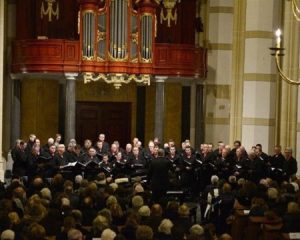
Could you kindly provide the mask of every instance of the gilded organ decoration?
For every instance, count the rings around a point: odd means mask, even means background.
[[[51,22],[52,22],[52,17],[56,17],[56,20],[60,19],[59,18],[59,3],[54,0],[44,0],[42,1],[41,10],[41,18],[42,20],[44,16],[48,16],[48,21]],[[46,4],[47,2],[47,8],[45,9],[44,1]],[[53,7],[55,6],[56,8]]]
[[[160,18],[160,22],[162,25],[163,21],[167,21],[167,26],[170,27],[171,27],[171,21],[174,21],[176,26],[177,22],[177,9],[175,7],[177,0],[162,0],[163,8],[161,8]],[[165,8],[167,12],[165,16],[164,12],[164,7]],[[173,10],[175,8],[174,12],[173,14]],[[180,0],[177,1],[180,2]]]

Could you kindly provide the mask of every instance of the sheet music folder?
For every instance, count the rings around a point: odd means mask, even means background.
[[[91,169],[99,167],[99,164],[93,161],[90,161],[86,163],[82,163],[77,161],[78,162],[71,162],[66,165],[62,166],[60,166],[60,169],[65,170],[80,170]]]

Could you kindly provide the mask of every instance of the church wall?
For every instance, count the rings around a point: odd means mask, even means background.
[[[58,100],[59,86],[58,82],[53,80],[34,79],[27,79],[22,81],[21,100],[21,139],[27,140],[30,134],[32,133],[36,134],[43,144],[45,143],[50,136],[54,136],[58,131]]]
[[[165,86],[165,109],[164,130],[164,142],[168,141],[169,139],[173,139],[178,147],[179,145],[180,147],[181,133],[181,108],[185,106],[180,107],[182,103],[181,99],[182,95],[181,93],[182,91],[182,87],[181,83],[167,83]]]

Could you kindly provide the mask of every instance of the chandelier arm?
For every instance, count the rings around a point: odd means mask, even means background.
[[[298,15],[300,14],[300,10],[296,4],[295,0],[292,0],[292,10],[293,14],[297,21],[300,21],[300,17]]]
[[[297,81],[290,78],[286,76],[280,66],[279,54],[279,50],[277,50],[275,54],[276,66],[279,72],[281,78],[288,83],[294,85],[300,85],[300,81]]]
[[[296,0],[292,0],[292,4],[294,8],[294,10],[296,10],[299,14],[300,12],[300,10],[298,6],[297,7],[297,3]]]

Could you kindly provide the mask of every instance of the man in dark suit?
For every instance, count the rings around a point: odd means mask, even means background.
[[[103,142],[103,150],[104,152],[108,152],[110,148],[109,143],[105,141],[105,134],[101,133],[100,133],[98,137],[98,141]]]
[[[288,181],[289,181],[289,178],[297,173],[297,163],[296,159],[292,156],[292,148],[288,147],[286,147],[284,153],[285,160],[283,164],[283,169],[284,179]]]
[[[168,172],[170,168],[170,163],[165,157],[165,153],[163,149],[159,149],[158,152],[158,158],[155,158],[151,161],[148,174],[148,179],[149,179],[152,192],[152,198],[153,202],[159,202],[160,198],[165,195],[169,185]]]
[[[273,156],[269,158],[268,167],[269,165],[269,175],[272,179],[277,181],[280,185],[283,179],[283,165],[285,161],[285,157],[283,155],[281,151],[281,147],[280,145],[276,145],[274,148],[274,154]]]

